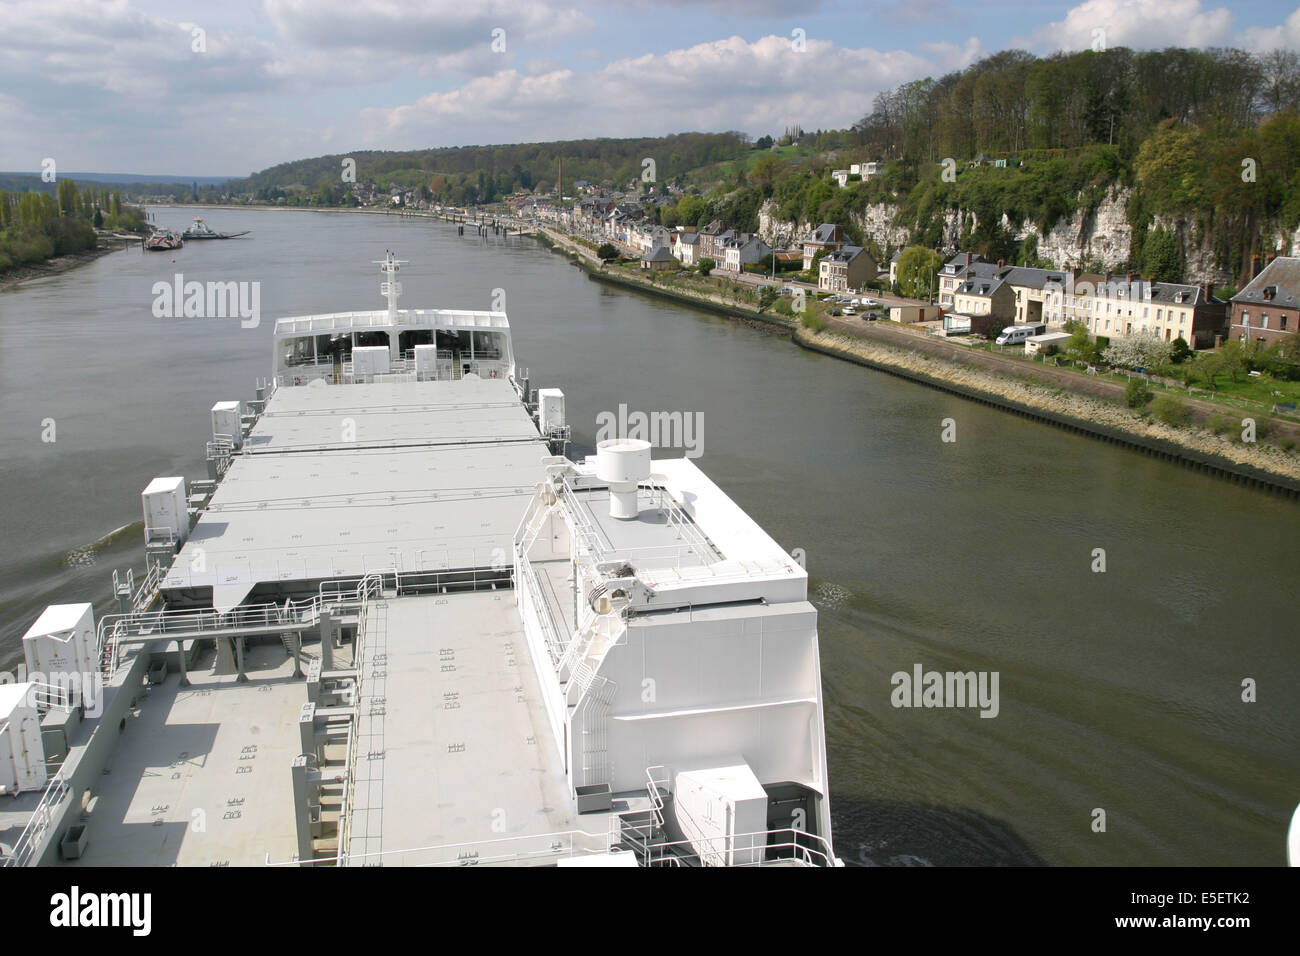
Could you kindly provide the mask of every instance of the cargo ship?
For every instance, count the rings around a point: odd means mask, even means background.
[[[275,322],[271,368],[247,402],[224,396],[212,406],[204,476],[156,475],[142,489],[145,571],[113,573],[111,614],[77,602],[48,606],[24,635],[25,681],[0,686],[0,861],[7,866],[839,866],[832,840],[817,623],[805,570],[689,458],[655,458],[648,442],[617,435],[575,458],[563,390],[537,387],[517,364],[505,312],[398,308],[400,261],[390,253],[379,264],[387,309],[286,317]]]

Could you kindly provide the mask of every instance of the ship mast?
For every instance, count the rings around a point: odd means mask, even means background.
[[[401,264],[406,264],[409,260],[397,260],[391,252],[387,250],[385,260],[374,260],[373,263],[380,265],[380,272],[389,277],[381,283],[381,294],[387,298],[388,304],[388,314],[390,321],[395,321],[397,310],[397,301],[402,292],[401,283],[394,278],[399,269]]]

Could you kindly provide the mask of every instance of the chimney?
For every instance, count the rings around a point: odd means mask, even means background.
[[[972,263],[972,253],[968,252],[966,254],[966,267],[969,269]]]
[[[1260,262],[1261,256],[1258,254],[1253,254],[1252,257],[1251,278],[1252,280],[1258,276],[1260,271]]]
[[[1202,284],[1203,300],[1208,303],[1213,298],[1213,282],[1207,281]]]
[[[1081,276],[1083,271],[1081,267],[1077,266],[1071,269],[1072,276],[1076,281]]]
[[[1004,267],[1006,262],[1005,258],[999,258],[997,262],[997,265],[1000,271]]]
[[[1127,275],[1127,279],[1128,283],[1132,284],[1136,282],[1139,277],[1139,273],[1136,271],[1130,271]]]

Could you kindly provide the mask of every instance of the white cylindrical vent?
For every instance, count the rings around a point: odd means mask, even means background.
[[[635,518],[639,514],[637,484],[651,475],[651,446],[649,442],[637,439],[611,439],[597,443],[596,476],[610,485],[610,516],[621,519]]]

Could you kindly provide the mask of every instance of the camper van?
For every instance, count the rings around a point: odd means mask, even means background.
[[[1047,327],[1044,323],[1032,325],[1015,325],[1004,327],[1001,333],[995,340],[996,345],[1009,345],[1022,344],[1030,337],[1044,333]]]

